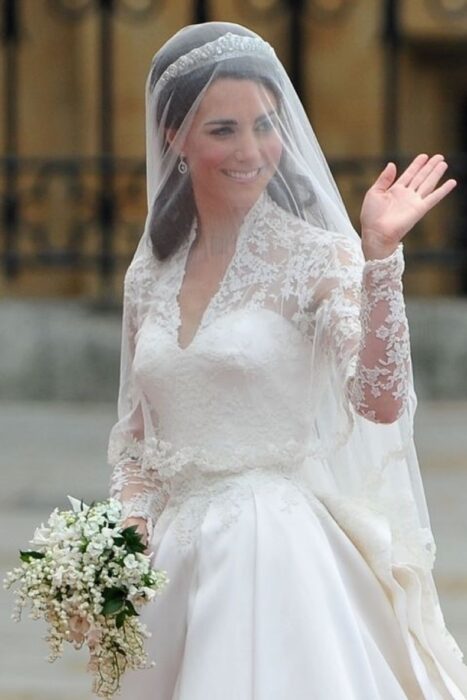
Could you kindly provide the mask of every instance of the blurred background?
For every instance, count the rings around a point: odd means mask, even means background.
[[[356,226],[363,194],[389,158],[402,167],[419,152],[443,153],[459,186],[407,238],[405,286],[419,405],[415,436],[438,550],[435,575],[447,623],[462,649],[467,652],[467,560],[464,544],[467,522],[467,0],[0,0],[0,567],[1,576],[16,564],[19,547],[25,548],[34,531],[55,506],[67,507],[66,493],[89,500],[107,496],[109,473],[105,458],[109,430],[116,418],[123,276],[143,229],[146,214],[144,84],[153,53],[175,32],[186,24],[215,20],[233,21],[251,27],[274,46],[302,99]],[[48,665],[44,626],[25,617],[19,625],[10,620],[13,595],[0,590],[0,700],[91,699],[83,654],[68,649],[63,660]]]

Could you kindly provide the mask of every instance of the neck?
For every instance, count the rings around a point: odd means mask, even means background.
[[[249,209],[235,208],[229,203],[207,201],[201,197],[197,197],[195,192],[195,201],[197,213],[197,236],[192,246],[208,257],[212,256],[229,255],[234,250],[240,227]]]

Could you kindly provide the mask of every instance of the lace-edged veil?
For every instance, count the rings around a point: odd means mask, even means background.
[[[138,271],[147,260],[159,270],[193,232],[196,209],[191,170],[207,136],[215,129],[219,152],[213,153],[212,160],[220,157],[230,124],[205,125],[197,122],[206,94],[223,81],[225,87],[232,79],[255,85],[254,98],[262,103],[264,115],[257,124],[258,138],[280,141],[280,154],[257,198],[267,197],[290,215],[304,222],[304,230],[310,230],[310,246],[317,230],[322,238],[337,232],[361,256],[360,239],[349,218],[332,175],[302,105],[282,65],[271,46],[253,32],[236,24],[218,22],[185,27],[171,38],[154,56],[146,84],[147,184],[148,213],[145,228],[129,271]],[[307,370],[318,398],[312,433],[316,452],[309,456],[310,485],[372,564],[383,583],[388,575],[408,570],[421,585],[424,613],[436,627],[445,629],[431,573],[435,548],[413,438],[413,424],[416,401],[412,378],[406,410],[394,424],[378,425],[356,414],[348,405],[344,386],[353,369],[352,360],[344,355],[337,360],[326,352],[327,312],[325,303],[316,314]],[[132,361],[139,321],[127,306],[124,312],[118,422],[113,430],[111,441],[128,432],[142,446],[157,438],[157,423],[142,391],[135,394]],[[141,305],[149,304],[148,284],[137,287],[138,275],[127,275],[125,294],[140,295]],[[225,200],[225,217],[231,217],[233,231],[242,211]],[[259,217],[262,211],[255,201],[247,202],[251,188],[243,187],[243,210],[254,206]],[[222,173],[227,177],[249,177],[244,165],[238,166],[241,173]],[[319,298],[319,282],[306,293]],[[272,163],[278,151],[268,147]],[[287,303],[287,289],[282,289],[283,299]],[[273,167],[266,161],[265,170]],[[209,202],[209,192],[203,193]]]

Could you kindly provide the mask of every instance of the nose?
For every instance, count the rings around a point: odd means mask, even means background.
[[[253,132],[248,131],[239,136],[236,146],[235,155],[238,162],[253,162],[257,160],[259,153],[259,145],[256,137]]]

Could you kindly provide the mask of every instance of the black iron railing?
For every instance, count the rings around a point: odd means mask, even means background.
[[[0,0],[0,49],[3,59],[2,139],[4,156],[0,156],[0,274],[7,280],[13,280],[24,270],[40,267],[52,270],[67,268],[96,270],[104,293],[111,293],[116,272],[128,262],[142,231],[146,212],[145,167],[143,160],[117,158],[114,148],[115,107],[113,97],[118,88],[114,60],[115,22],[157,22],[159,12],[169,0],[43,0],[42,9],[60,30],[60,22],[79,22],[86,14],[93,13],[98,31],[94,61],[97,76],[96,125],[99,135],[96,156],[91,158],[19,157],[21,146],[18,125],[20,118],[19,88],[22,79],[19,58],[22,40],[34,38],[34,27],[29,26],[28,5],[20,0]],[[406,252],[408,265],[448,266],[460,282],[455,286],[467,293],[467,208],[466,185],[467,155],[455,155],[448,158],[451,175],[459,179],[460,185],[443,206],[443,237],[439,245],[429,233],[429,223],[421,224],[411,237]],[[336,23],[346,21],[360,0],[235,0],[239,21],[247,25],[280,15],[284,17],[284,32],[289,48],[287,68],[299,94],[303,95],[303,48],[307,23]],[[399,11],[402,0],[384,0],[380,7],[381,40],[384,56],[382,142],[385,153],[399,153],[399,56],[402,48]],[[378,158],[355,158],[334,161],[331,165],[354,221],[358,227],[358,207],[364,193],[385,162]],[[466,15],[465,4],[438,0],[424,0],[426,8],[435,16],[456,22]],[[191,21],[201,22],[223,18],[213,16],[213,4],[208,0],[191,0]],[[460,148],[467,149],[464,129]],[[313,98],[306,105],[312,117]]]
[[[0,158],[0,205],[2,217],[2,240],[0,246],[0,255],[3,272],[7,279],[14,279],[22,270],[40,267],[52,268],[63,267],[94,269],[100,278],[103,290],[110,288],[116,269],[128,260],[141,233],[146,208],[145,163],[141,160],[106,158]]]
[[[21,271],[40,268],[50,269],[65,268],[94,270],[100,279],[102,291],[111,292],[115,274],[128,264],[143,230],[147,207],[144,160],[109,158],[5,158],[0,158],[0,209],[2,221],[0,248],[0,261],[3,277],[13,280]],[[434,244],[429,218],[412,232],[406,252],[407,266],[426,265],[445,266],[459,277],[458,289],[467,292],[467,218],[465,185],[467,178],[467,155],[449,157],[449,175],[458,179],[460,185],[444,204],[442,234]],[[384,164],[379,158],[356,158],[330,161],[331,167],[357,229],[359,209],[364,194]],[[109,179],[113,189],[108,190]],[[401,168],[406,161],[399,161]]]

